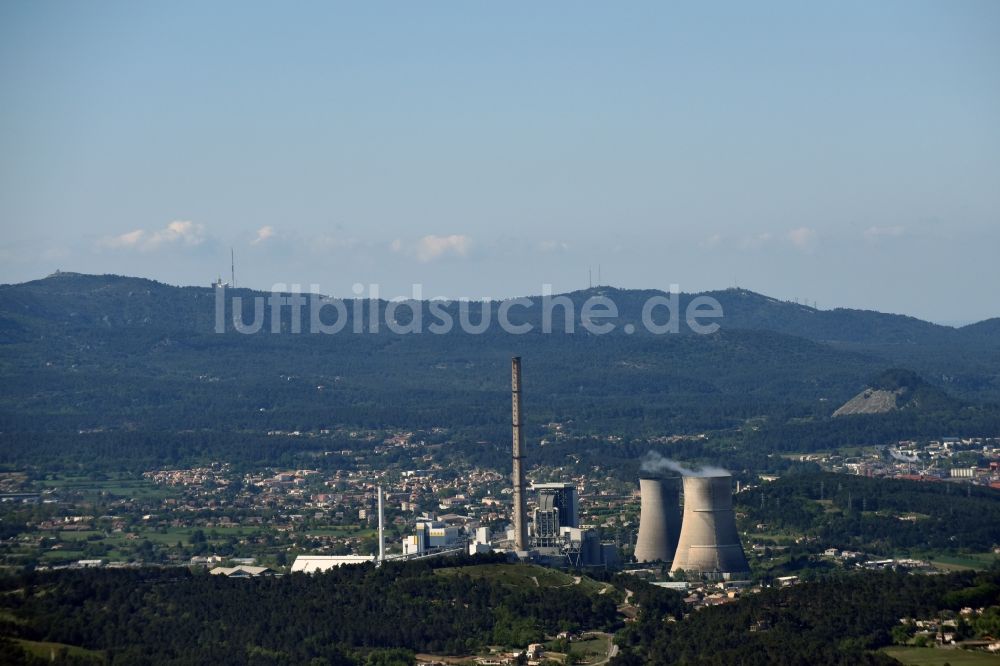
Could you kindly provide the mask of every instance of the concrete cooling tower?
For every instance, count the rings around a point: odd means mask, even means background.
[[[680,531],[681,521],[679,502],[679,478],[673,477],[660,479],[640,479],[641,508],[640,513],[640,525],[634,554],[637,562],[669,562],[673,559]]]
[[[732,506],[731,479],[729,475],[712,476],[684,476],[683,481],[684,503],[681,531],[671,569],[671,573],[682,569],[686,572],[729,574],[749,572],[749,568],[735,524],[735,516]]]

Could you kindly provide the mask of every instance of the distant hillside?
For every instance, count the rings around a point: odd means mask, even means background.
[[[959,331],[966,339],[984,341],[993,346],[1000,344],[1000,317],[989,319],[962,327]]]
[[[743,289],[729,289],[699,294],[681,294],[682,310],[695,297],[702,295],[718,299],[726,316],[717,321],[722,328],[733,330],[765,330],[804,338],[840,349],[859,352],[885,361],[887,365],[912,368],[936,384],[969,399],[1000,401],[1000,317],[957,329],[931,323],[908,316],[842,308],[822,310],[800,304],[779,300]],[[646,299],[661,292],[600,288],[618,303],[622,311],[635,318]],[[597,289],[570,295],[581,300]]]
[[[833,417],[861,414],[879,414],[904,409],[940,410],[957,409],[960,403],[940,389],[929,385],[917,374],[905,369],[890,369],[878,376],[860,393],[852,398],[834,412]]]
[[[957,339],[955,329],[931,323],[907,316],[870,311],[841,308],[821,310],[804,305],[778,300],[742,289],[730,289],[706,293],[722,302],[726,314],[725,325],[735,328],[751,328],[778,331],[823,342],[890,345],[918,345],[946,343]]]
[[[513,336],[494,325],[478,336],[456,330],[446,335],[393,333],[384,326],[376,333],[352,334],[353,314],[346,329],[337,335],[291,334],[286,320],[283,334],[269,334],[269,325],[256,335],[214,332],[215,295],[211,288],[179,288],[132,278],[62,274],[43,280],[0,288],[0,313],[17,331],[0,349],[0,372],[6,389],[0,398],[0,430],[74,430],[105,428],[319,429],[333,426],[468,427],[500,432],[505,428],[510,355],[525,356],[527,412],[536,423],[572,419],[581,427],[656,433],[686,432],[739,425],[748,417],[766,413],[789,401],[845,400],[869,376],[876,359],[770,331],[723,330],[713,335],[590,334],[578,327],[574,334],[542,334],[538,305],[517,320],[534,324],[534,333]],[[376,306],[384,317],[386,302],[364,302],[363,321]],[[626,302],[618,329],[632,315]]]
[[[658,435],[738,428],[758,416],[823,418],[869,384],[869,378],[907,358],[906,366],[969,400],[992,399],[1000,389],[1000,354],[990,354],[991,335],[937,326],[905,317],[855,311],[818,311],[740,290],[713,292],[723,305],[722,329],[711,335],[645,333],[641,326],[642,303],[661,292],[599,288],[567,295],[578,307],[593,294],[610,297],[620,309],[614,334],[594,335],[577,326],[574,334],[541,334],[541,306],[536,296],[531,307],[514,310],[513,323],[531,323],[536,331],[525,335],[510,335],[496,325],[497,304],[471,306],[473,324],[486,314],[492,322],[482,334],[395,334],[383,326],[378,333],[353,334],[353,306],[344,331],[335,335],[291,334],[287,311],[276,335],[266,325],[259,334],[215,333],[215,292],[210,287],[176,287],[138,278],[62,273],[24,284],[0,286],[0,434],[23,432],[255,432],[392,426],[425,429],[446,425],[470,442],[507,440],[509,356],[525,357],[526,410],[536,437],[542,435],[541,425],[550,421],[571,422],[576,432]],[[384,319],[387,302],[364,301],[360,315],[365,322],[374,309]],[[245,321],[252,320],[251,291],[243,289]],[[681,311],[697,295],[681,294]],[[634,335],[623,332],[627,323],[638,327]],[[458,321],[457,304],[446,310]],[[425,301],[420,314],[430,315]]]
[[[821,451],[846,446],[889,444],[902,439],[945,436],[958,433],[969,436],[996,436],[1000,431],[1000,406],[994,403],[975,403],[958,399],[938,387],[929,384],[911,370],[890,369],[874,377],[860,393],[846,402],[829,417],[793,418],[773,418],[751,433],[748,441],[755,449],[769,451]]]
[[[879,414],[893,411],[899,408],[897,401],[902,389],[892,391],[867,388],[840,407],[833,413],[833,417],[858,414]]]
[[[678,295],[682,314],[694,298],[711,297],[723,306],[724,318],[705,321],[718,323],[724,328],[773,331],[821,342],[849,345],[914,346],[983,342],[1000,350],[1000,317],[957,329],[928,322],[907,316],[841,308],[822,310],[765,296],[745,289],[722,290]],[[43,279],[15,285],[0,285],[0,314],[35,316],[54,321],[71,321],[113,325],[156,326],[183,323],[172,317],[177,314],[196,315],[182,322],[187,326],[198,328],[211,320],[212,311],[199,307],[197,299],[215,296],[210,287],[175,287],[147,279],[108,275],[101,276],[62,272]],[[596,287],[564,294],[580,309],[585,300],[594,296],[608,297],[617,305],[621,324],[640,321],[643,304],[650,298],[667,296],[664,292],[656,290],[625,290],[612,287]],[[540,324],[540,296],[530,297],[536,305],[525,311],[515,311],[522,320]],[[176,298],[182,294],[187,296],[187,306],[179,313],[172,309],[183,303]],[[171,309],[155,306],[160,299],[171,299]],[[246,296],[262,293],[240,288],[234,294]],[[687,325],[682,321],[682,332],[689,332]],[[556,321],[562,311],[556,308]]]

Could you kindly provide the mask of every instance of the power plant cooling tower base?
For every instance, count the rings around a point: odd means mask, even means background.
[[[735,523],[735,516],[732,506],[731,477],[727,475],[695,477],[687,476],[683,478],[684,506],[680,535],[671,568],[672,573],[680,571],[695,573],[724,575],[749,573],[749,568]]]

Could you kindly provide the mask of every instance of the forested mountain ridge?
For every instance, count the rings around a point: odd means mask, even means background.
[[[888,345],[970,344],[984,342],[991,348],[1000,350],[1000,317],[957,328],[927,322],[910,316],[846,308],[823,310],[802,304],[779,300],[744,289],[733,288],[699,293],[680,293],[677,298],[683,311],[694,298],[709,297],[721,303],[725,316],[714,321],[724,328],[767,330],[829,343]],[[94,275],[60,272],[41,279],[19,284],[0,285],[0,312],[9,320],[10,315],[36,317],[52,321],[72,321],[102,323],[106,325],[160,325],[181,324],[176,314],[199,314],[183,323],[195,330],[212,321],[213,311],[198,307],[196,298],[215,297],[212,287],[176,287],[148,279],[113,275]],[[668,295],[665,291],[651,289],[639,290],[601,286],[562,294],[579,306],[591,296],[604,296],[614,301],[623,321],[638,321],[644,303],[651,297]],[[525,321],[538,322],[540,296],[525,296],[535,303]],[[266,294],[248,289],[229,290],[230,294],[245,296]]]
[[[383,324],[378,333],[352,334],[350,325],[338,334],[271,334],[269,325],[256,335],[214,333],[215,293],[211,288],[176,288],[140,279],[62,274],[39,281],[0,289],[0,314],[8,324],[8,343],[0,346],[1,371],[7,378],[1,411],[5,430],[33,429],[79,430],[105,427],[214,428],[314,429],[335,424],[420,426],[504,423],[507,365],[512,354],[524,355],[530,390],[525,395],[535,419],[591,419],[612,427],[619,422],[657,429],[694,430],[741,423],[746,417],[765,412],[792,394],[810,400],[844,398],[870,375],[875,359],[771,332],[725,329],[713,335],[590,335],[577,325],[575,334],[543,334],[539,320],[532,334],[510,335],[494,325],[478,336],[456,329],[447,335],[391,333]]]
[[[525,335],[506,334],[496,323],[496,306],[471,305],[474,325],[485,312],[492,321],[482,334],[465,333],[457,326],[447,335],[392,333],[384,324],[377,333],[352,334],[353,308],[348,308],[349,325],[338,334],[290,334],[287,308],[279,335],[271,334],[269,321],[258,334],[214,333],[216,294],[212,287],[174,287],[146,279],[62,273],[24,284],[0,286],[0,432],[71,432],[100,430],[221,431],[313,430],[332,427],[450,427],[467,430],[470,437],[506,436],[509,356],[525,357],[527,414],[533,427],[552,421],[572,421],[576,430],[655,435],[739,427],[752,417],[775,415],[825,417],[903,355],[931,382],[970,401],[992,400],[1000,391],[1000,353],[990,351],[998,342],[981,327],[954,329],[895,315],[854,311],[820,311],[741,290],[710,292],[723,306],[720,331],[709,335],[647,333],[641,327],[642,304],[663,292],[600,288],[568,294],[578,313],[574,333],[561,333],[562,309],[555,310],[555,334],[541,333],[541,302],[512,311],[514,323],[531,323],[535,330]],[[596,336],[579,326],[580,304],[595,294],[610,298],[620,310],[614,333]],[[252,320],[251,290],[233,290],[244,299],[244,321]],[[364,318],[375,305],[384,318],[386,301],[364,301]],[[681,314],[697,294],[680,294]],[[623,332],[627,322],[638,326],[634,336]],[[944,363],[951,375],[932,371]],[[431,320],[424,301],[421,314]]]

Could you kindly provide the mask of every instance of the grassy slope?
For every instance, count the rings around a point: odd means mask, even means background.
[[[37,657],[45,659],[49,659],[53,653],[57,654],[64,649],[69,656],[88,657],[98,659],[103,659],[103,654],[98,651],[90,650],[80,647],[61,643],[34,641],[23,639],[15,639],[18,644],[27,652]]]
[[[907,666],[942,666],[948,662],[953,666],[1000,666],[1000,656],[957,649],[922,648],[912,647],[891,647],[883,651]]]
[[[585,576],[580,576],[577,583],[577,576],[556,570],[529,564],[489,564],[439,569],[434,572],[438,575],[450,576],[464,575],[474,578],[489,578],[511,587],[533,587],[544,588],[567,587],[573,585],[579,585],[581,589],[589,594],[602,594],[602,590],[608,589],[607,594],[612,594],[615,599],[621,596],[612,585],[599,582]]]

